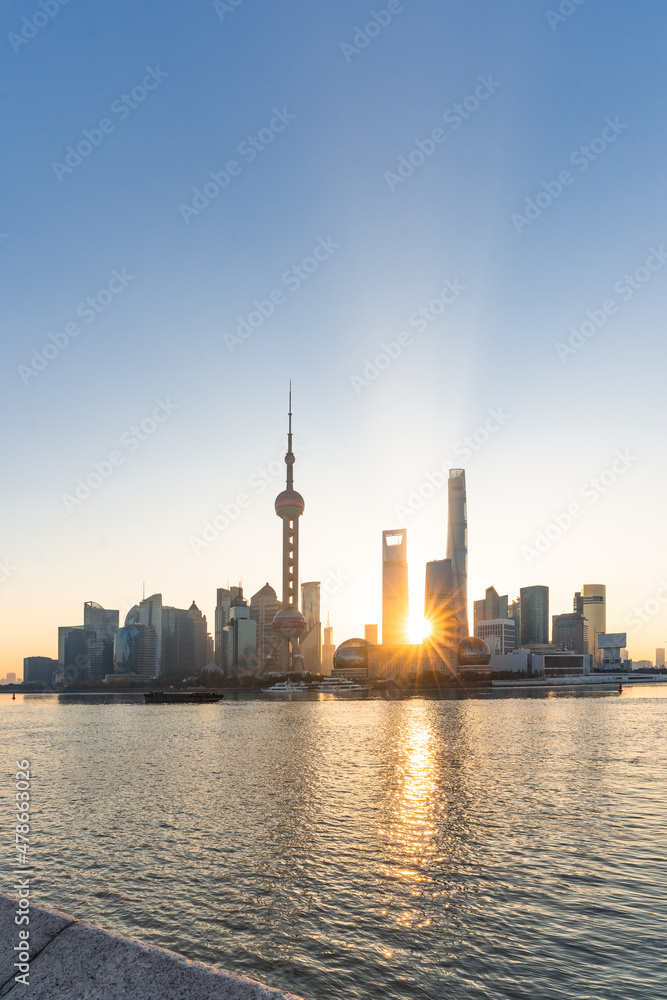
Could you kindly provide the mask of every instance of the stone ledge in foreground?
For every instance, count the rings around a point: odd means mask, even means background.
[[[13,922],[18,901],[0,893],[0,997],[29,996],[29,1000],[169,1000],[300,1000],[292,994],[268,987],[247,978],[190,960],[176,953],[83,922],[54,909],[30,905],[30,959],[29,989],[14,980],[14,945],[18,943],[18,926]]]

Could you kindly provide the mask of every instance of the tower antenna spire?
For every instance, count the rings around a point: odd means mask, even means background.
[[[288,446],[285,460],[287,467],[286,487],[289,491],[293,489],[293,469],[295,458],[292,448],[292,388],[290,379],[289,387],[288,422]]]

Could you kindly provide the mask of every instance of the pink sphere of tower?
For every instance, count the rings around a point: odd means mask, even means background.
[[[275,511],[278,516],[284,518],[293,519],[302,515],[305,508],[305,502],[302,496],[296,491],[292,489],[286,489],[278,495],[275,501]]]

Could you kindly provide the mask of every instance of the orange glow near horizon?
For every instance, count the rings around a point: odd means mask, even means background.
[[[408,634],[410,644],[414,644],[418,645],[423,643],[432,634],[432,623],[430,622],[420,614],[410,614],[408,625]]]

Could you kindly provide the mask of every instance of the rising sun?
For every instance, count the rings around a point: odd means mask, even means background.
[[[430,636],[432,628],[431,623],[421,615],[411,615],[409,619],[408,626],[409,642],[412,644],[421,644]]]

